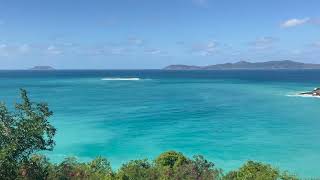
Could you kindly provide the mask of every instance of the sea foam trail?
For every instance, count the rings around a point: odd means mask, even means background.
[[[109,81],[137,81],[142,79],[139,78],[103,78],[100,80]]]
[[[285,96],[294,97],[301,97],[314,98],[320,98],[320,96],[316,96],[304,94],[305,95],[299,94],[290,94]]]

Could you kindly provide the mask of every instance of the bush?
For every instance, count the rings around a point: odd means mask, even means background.
[[[174,168],[182,165],[186,163],[187,163],[187,158],[181,153],[180,153],[173,151],[167,151],[169,152],[162,153],[155,161],[156,165],[161,168]]]
[[[32,180],[36,179],[37,180],[44,180],[48,179],[49,175],[51,172],[53,167],[52,166],[46,157],[42,155],[33,155],[30,159],[23,163],[20,168],[20,179]]]
[[[194,156],[193,159],[189,159],[183,164],[173,169],[173,172],[171,177],[169,178],[174,179],[199,180],[214,180],[219,179],[222,172],[221,171],[214,168],[214,163],[211,162],[206,160],[203,156],[199,155],[198,156]]]
[[[110,163],[107,159],[100,157],[97,158],[87,164],[88,168],[89,168],[89,172],[90,176],[91,177],[95,179],[107,179],[113,176],[112,168],[111,167]]]
[[[77,161],[76,158],[72,157],[71,158],[67,158],[62,162],[58,165],[55,165],[54,171],[50,171],[53,172],[51,173],[49,179],[70,180],[86,179],[97,180],[110,179],[113,177],[113,173],[110,164],[106,159],[99,157],[87,163],[82,163]]]
[[[150,180],[159,179],[159,175],[154,166],[151,164],[145,159],[146,160],[134,160],[127,163],[123,165],[122,166],[118,172],[117,174],[117,178],[123,180],[131,180],[135,179],[144,180]]]
[[[276,180],[280,179],[285,180],[297,180],[297,178],[286,173],[282,173],[277,169],[270,166],[271,165],[264,164],[257,162],[251,161],[249,161],[246,163],[236,171],[232,171],[227,174],[224,178],[226,180]]]

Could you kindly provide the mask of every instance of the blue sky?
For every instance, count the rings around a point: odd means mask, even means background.
[[[87,68],[100,69],[130,69],[161,68],[170,64],[183,64],[204,65],[245,60],[254,62],[272,60],[282,60],[287,59],[305,62],[320,63],[320,0],[182,0],[42,0],[0,0],[0,69],[20,69],[27,68],[37,65],[49,65],[63,69],[83,69]]]

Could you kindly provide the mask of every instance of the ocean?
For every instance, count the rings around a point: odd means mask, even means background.
[[[114,168],[118,168],[123,163],[129,160],[143,158],[153,159],[163,151],[172,150],[180,151],[190,157],[200,153],[226,171],[240,167],[246,160],[255,160],[265,162],[304,177],[320,177],[319,165],[320,159],[320,98],[296,96],[299,92],[307,91],[320,86],[320,70],[291,70],[249,71],[241,70],[219,71],[173,71],[151,70],[70,70],[48,71],[2,71],[0,73],[0,99],[13,109],[13,103],[19,101],[19,88],[24,88],[28,91],[32,101],[43,101],[48,103],[54,114],[50,120],[57,129],[56,146],[52,152],[45,152],[53,162],[58,162],[67,156],[75,156],[81,160],[86,161],[100,155],[108,158]]]

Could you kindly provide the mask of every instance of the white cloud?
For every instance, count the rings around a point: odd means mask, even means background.
[[[316,42],[315,42],[311,44],[313,46],[311,47],[320,48],[320,41]]]
[[[129,43],[129,44],[134,45],[141,45],[145,42],[143,40],[138,38],[132,37],[128,39]]]
[[[294,55],[299,55],[303,53],[303,51],[299,49],[294,49],[296,50],[292,50],[291,53]]]
[[[207,56],[212,55],[216,52],[218,51],[218,43],[213,41],[210,41],[210,42],[202,44],[198,44],[193,46],[191,51],[193,52],[191,53],[202,56]]]
[[[314,18],[310,20],[310,23],[316,25],[320,25],[320,18]]]
[[[114,47],[116,48],[111,48],[108,50],[106,51],[110,54],[117,55],[122,55],[126,54],[130,52],[130,49],[121,47]]]
[[[3,49],[8,47],[8,45],[6,44],[0,44],[0,49]]]
[[[24,44],[20,46],[19,45],[18,50],[19,52],[25,54],[23,53],[28,53],[31,49],[31,48],[29,44]]]
[[[159,49],[147,49],[146,48],[145,53],[154,55],[164,53]]]
[[[49,54],[56,55],[62,54],[62,51],[60,49],[53,45],[49,45],[51,46],[48,46],[47,51]]]
[[[93,46],[88,46],[84,47],[81,51],[82,53],[85,52],[85,55],[102,56],[119,55],[127,55],[131,53],[132,51],[132,49],[127,47],[120,46],[106,45],[97,45]]]
[[[268,49],[272,48],[274,44],[278,41],[278,39],[274,37],[266,36],[267,37],[262,37],[255,40],[249,43],[249,45],[253,47],[254,49],[261,50]]]
[[[4,44],[0,44],[0,55],[3,56],[15,56],[24,54],[30,51],[31,48],[30,45],[26,44],[8,44],[2,43]]]
[[[8,47],[8,45],[6,44],[0,44],[0,56],[9,56]]]
[[[293,27],[305,24],[310,22],[310,18],[297,19],[295,18],[293,19],[291,19],[287,20],[281,24],[281,27],[286,28]]]

